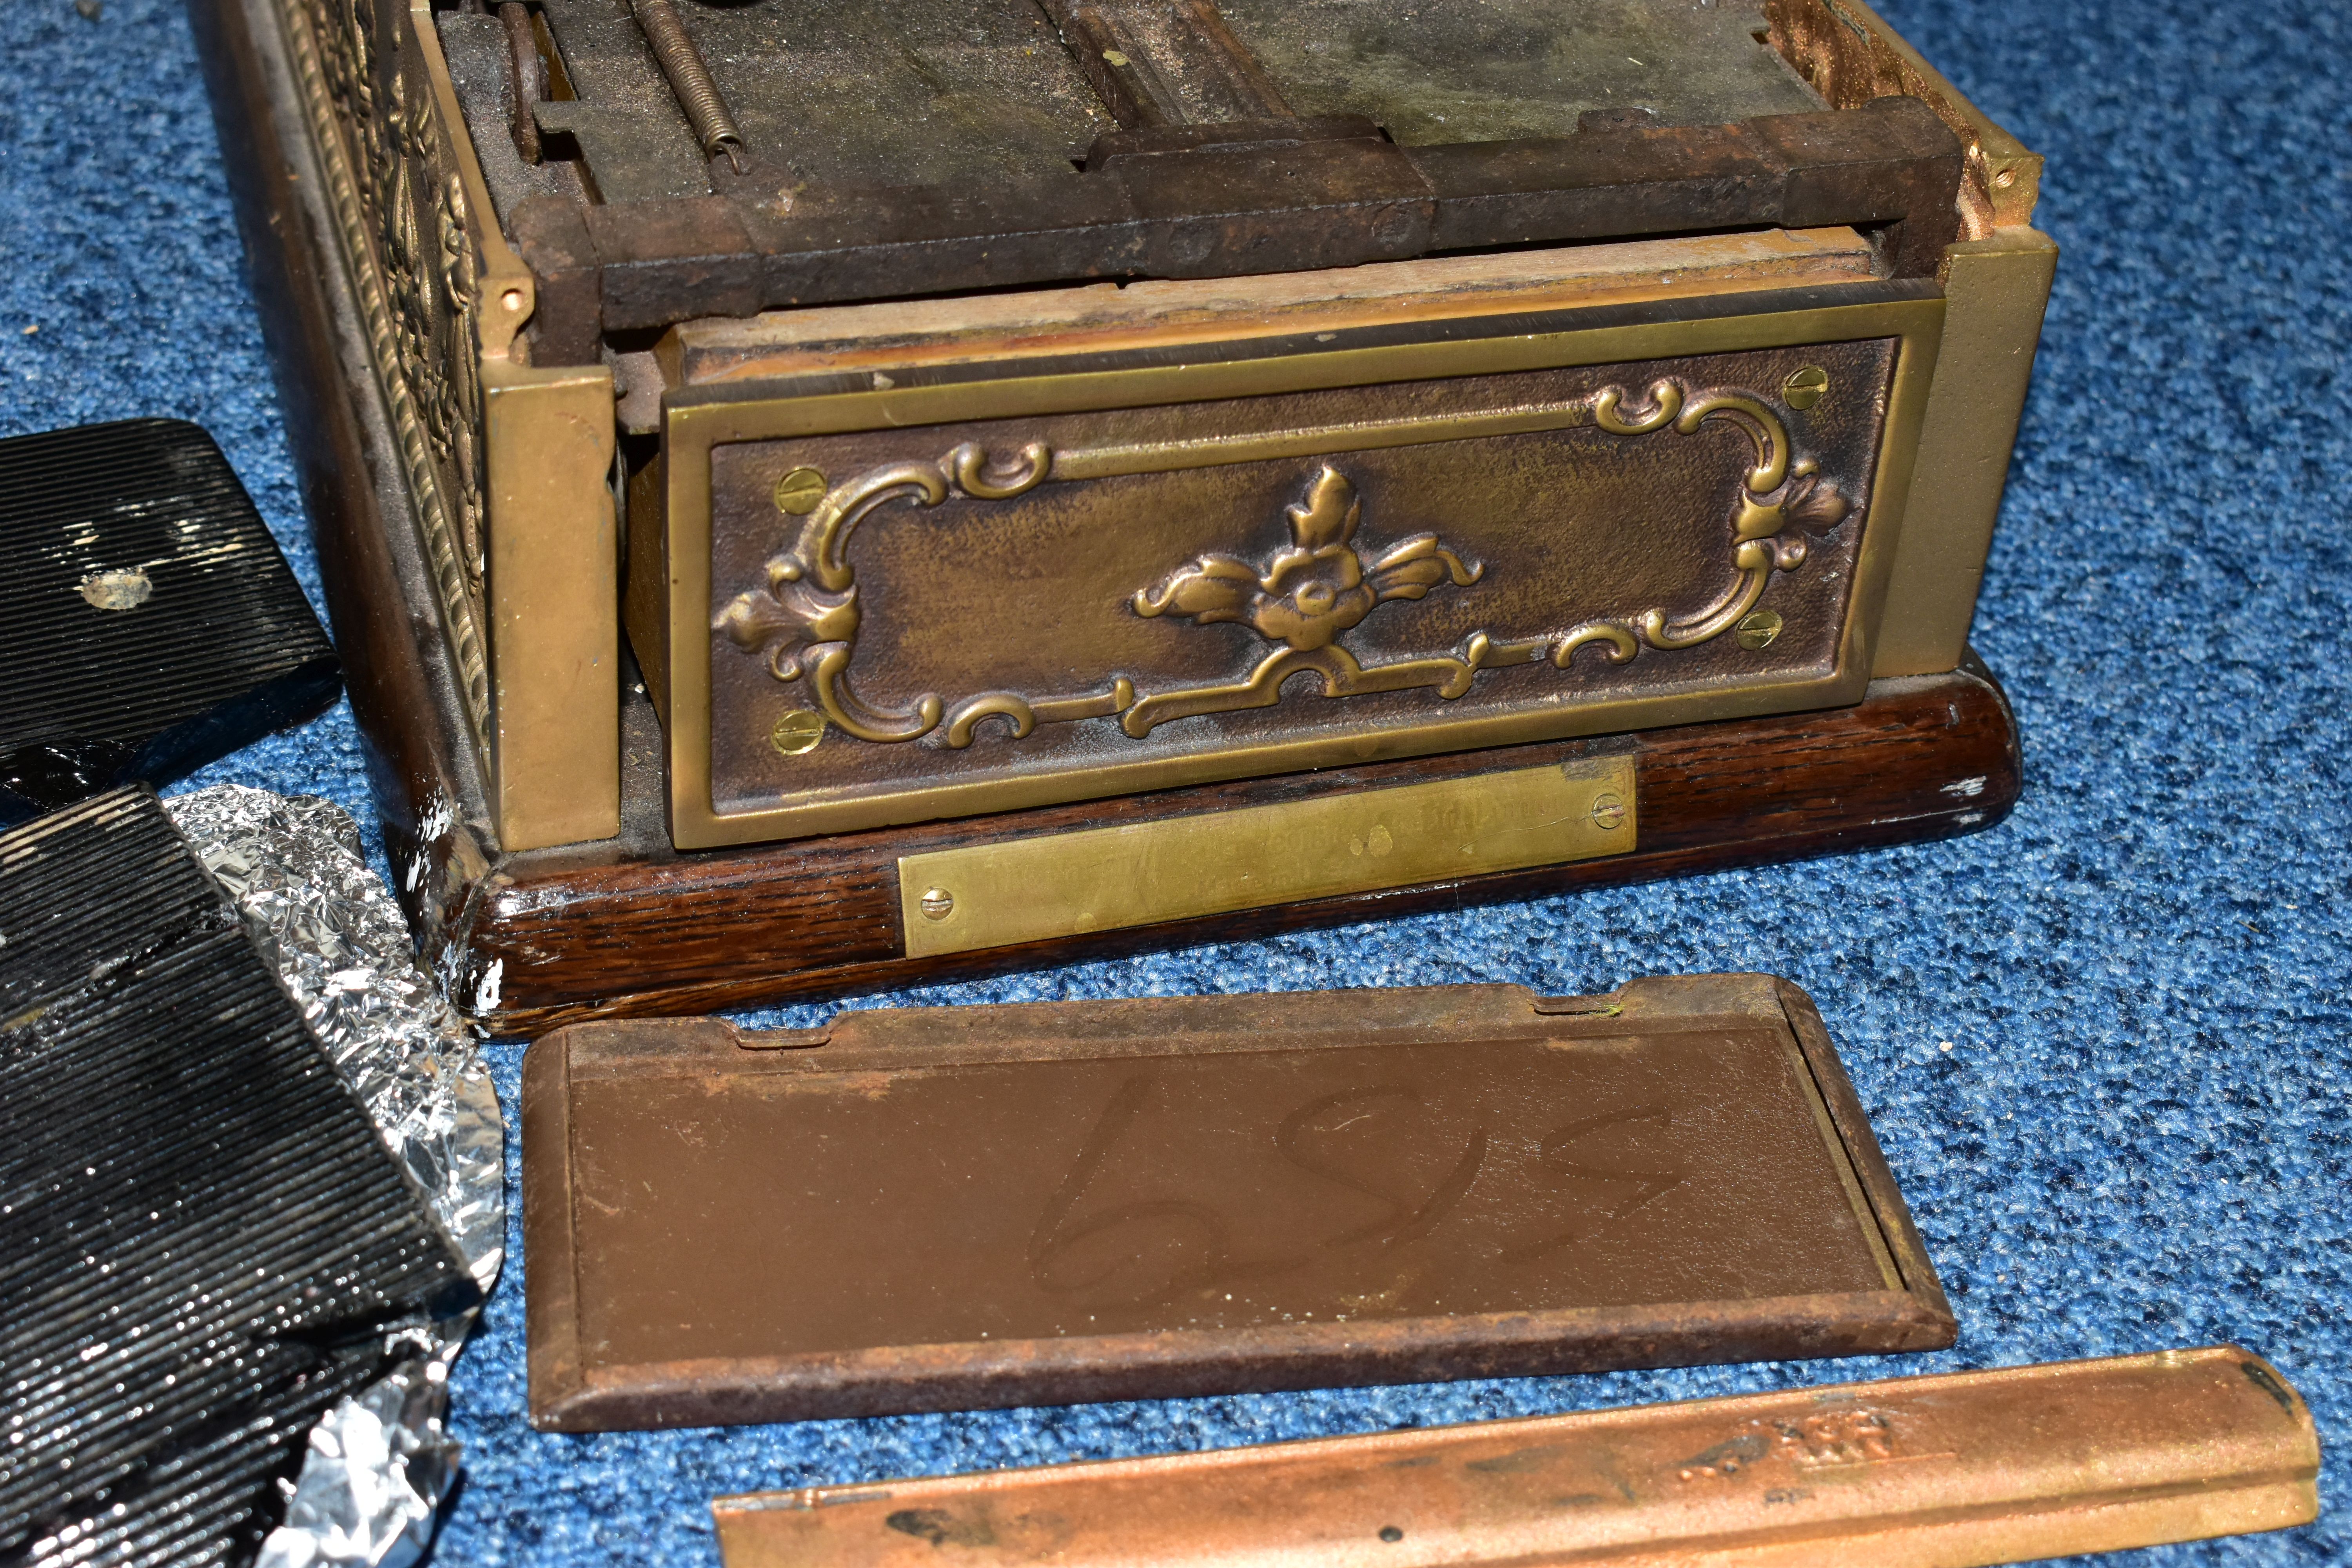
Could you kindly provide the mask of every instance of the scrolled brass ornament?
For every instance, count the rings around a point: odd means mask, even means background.
[[[953,701],[929,692],[892,712],[860,700],[849,679],[862,614],[846,544],[860,524],[893,500],[928,510],[956,496],[989,502],[1013,500],[1086,465],[1033,441],[1008,462],[967,441],[935,460],[882,465],[833,488],[811,508],[793,544],[767,562],[764,584],[736,594],[711,622],[738,648],[762,656],[776,680],[810,682],[815,706],[845,733],[870,742],[898,743],[938,734],[949,748],[969,747],[990,719],[1008,742],[1026,740],[1040,725],[1110,719],[1136,740],[1176,720],[1278,704],[1292,676],[1314,674],[1326,699],[1422,689],[1451,701],[1471,691],[1479,671],[1541,662],[1570,671],[1578,650],[1600,645],[1609,664],[1624,665],[1643,652],[1694,649],[1749,618],[1775,573],[1801,569],[1814,540],[1836,530],[1853,514],[1853,503],[1794,447],[1780,413],[1762,395],[1737,389],[1691,389],[1668,377],[1633,395],[1613,384],[1592,393],[1578,415],[1611,436],[1634,439],[1669,431],[1687,436],[1716,421],[1747,436],[1752,453],[1727,522],[1731,581],[1703,610],[1679,618],[1655,606],[1515,637],[1479,629],[1451,648],[1367,665],[1342,640],[1385,603],[1421,600],[1438,589],[1474,590],[1487,572],[1425,531],[1370,552],[1358,541],[1366,506],[1355,482],[1333,461],[1305,475],[1300,500],[1284,509],[1290,540],[1256,563],[1234,553],[1210,552],[1132,592],[1127,606],[1136,616],[1200,625],[1242,624],[1276,647],[1236,679],[1151,691],[1129,673],[1109,674],[1097,692],[1064,697],[989,690]]]

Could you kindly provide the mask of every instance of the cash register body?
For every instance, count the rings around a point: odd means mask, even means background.
[[[877,0],[551,1],[480,11],[416,0],[193,0],[301,455],[334,613],[409,909],[465,1001],[515,1028],[595,1012],[707,1008],[1962,832],[1999,820],[2018,784],[2008,708],[1965,644],[2055,254],[2030,224],[2040,164],[1855,0],[1504,0],[1452,7],[1382,0]]]

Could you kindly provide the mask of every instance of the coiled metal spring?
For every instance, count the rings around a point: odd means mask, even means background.
[[[670,0],[632,0],[632,12],[685,114],[706,158],[716,158],[723,152],[739,174],[743,169],[741,136],[724,99]]]

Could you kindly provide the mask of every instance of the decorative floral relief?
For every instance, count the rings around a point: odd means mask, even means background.
[[[1306,503],[1286,509],[1294,543],[1274,554],[1262,573],[1233,555],[1210,554],[1132,598],[1134,611],[1148,618],[1171,613],[1200,624],[1242,620],[1265,638],[1303,652],[1325,647],[1363,620],[1377,604],[1392,599],[1418,599],[1446,581],[1467,587],[1483,574],[1482,566],[1467,566],[1431,533],[1417,534],[1391,548],[1368,568],[1352,544],[1362,508],[1352,483],[1328,464],[1314,477]]]
[[[855,574],[843,553],[852,531],[878,507],[898,499],[926,510],[957,493],[985,501],[1017,497],[1053,477],[1055,455],[1041,442],[1027,446],[1009,468],[997,468],[977,444],[962,444],[936,462],[890,464],[834,489],[809,516],[795,544],[768,562],[764,585],[738,594],[716,616],[712,628],[746,652],[762,655],[777,680],[811,682],[816,706],[844,732],[872,742],[910,742],[939,731],[949,747],[969,746],[982,721],[1003,719],[1015,741],[1045,723],[1112,718],[1137,739],[1176,719],[1276,704],[1291,676],[1315,674],[1326,698],[1426,689],[1449,700],[1468,693],[1481,670],[1548,660],[1565,670],[1580,647],[1603,644],[1609,663],[1626,664],[1643,651],[1688,649],[1721,636],[1752,610],[1774,573],[1799,570],[1815,540],[1835,531],[1853,512],[1853,503],[1821,476],[1814,459],[1794,456],[1783,419],[1758,395],[1734,391],[1690,392],[1667,378],[1648,388],[1646,405],[1630,410],[1619,386],[1594,393],[1585,412],[1599,429],[1630,438],[1669,429],[1686,435],[1717,419],[1748,435],[1757,458],[1746,472],[1730,522],[1732,582],[1705,611],[1680,620],[1657,608],[1512,640],[1476,631],[1454,649],[1366,667],[1339,640],[1385,602],[1420,599],[1439,587],[1472,588],[1486,574],[1427,532],[1410,536],[1368,560],[1355,543],[1364,505],[1353,483],[1333,464],[1320,464],[1286,515],[1292,541],[1256,565],[1234,554],[1208,553],[1133,595],[1129,605],[1139,617],[1244,625],[1276,647],[1238,681],[1142,694],[1125,675],[1097,694],[1041,700],[1009,692],[984,692],[954,704],[928,693],[899,712],[878,711],[857,699],[847,679],[860,619]]]
[[[446,166],[447,129],[390,35],[408,22],[373,0],[294,0],[287,6],[288,35],[376,371],[421,519],[427,556],[478,742],[487,738],[488,679],[481,636],[484,509],[478,331],[478,267],[460,178]]]

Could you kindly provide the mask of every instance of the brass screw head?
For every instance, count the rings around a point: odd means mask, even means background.
[[[1605,830],[1613,830],[1622,826],[1627,818],[1627,808],[1622,798],[1612,792],[1603,792],[1594,797],[1590,811],[1591,818],[1596,826]]]
[[[822,501],[828,487],[823,473],[809,467],[797,467],[786,473],[778,480],[773,492],[775,503],[781,510],[790,515],[803,516],[813,512]]]
[[[954,897],[945,889],[932,887],[925,891],[919,900],[919,908],[925,918],[934,921],[943,921],[952,913],[954,907]]]
[[[1821,401],[1829,389],[1829,378],[1825,370],[1816,366],[1805,366],[1792,373],[1785,381],[1782,388],[1784,399],[1790,408],[1801,411],[1810,409]]]
[[[792,710],[780,718],[772,731],[771,742],[777,752],[789,757],[803,754],[814,749],[823,738],[825,721],[820,714],[806,710]]]
[[[1783,617],[1772,611],[1758,611],[1743,618],[1737,626],[1736,636],[1739,647],[1752,651],[1763,649],[1775,641],[1784,626]]]

